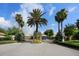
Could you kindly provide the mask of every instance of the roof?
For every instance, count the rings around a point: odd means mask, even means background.
[[[1,32],[0,31],[0,36],[4,36],[6,34]]]
[[[43,34],[42,36],[47,36]]]

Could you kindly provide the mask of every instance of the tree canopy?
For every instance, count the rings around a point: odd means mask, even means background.
[[[54,34],[53,30],[51,29],[49,29],[47,30],[43,33],[49,37],[49,38],[53,36]]]
[[[64,29],[65,36],[72,36],[73,35],[78,31],[76,27],[75,26],[71,24],[72,25],[69,24],[67,25],[66,26]]]
[[[32,26],[30,27],[35,26],[36,26],[36,32],[38,32],[38,26],[41,25],[39,26],[43,25],[47,25],[47,20],[46,19],[42,17],[45,13],[44,13],[39,9],[33,9],[33,11],[29,13],[30,15],[30,17],[28,17],[28,22],[27,20],[28,26]]]

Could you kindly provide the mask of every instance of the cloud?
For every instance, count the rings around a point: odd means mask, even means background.
[[[49,16],[51,16],[56,8],[57,7],[52,7],[49,11]]]
[[[50,25],[47,25],[46,29],[54,29],[52,28],[56,25],[51,23]]]
[[[37,4],[31,3],[33,4],[28,3],[26,4],[22,4],[21,7],[22,9],[27,11],[28,12],[32,12],[33,9],[41,9],[43,11],[44,10],[42,5],[41,4]]]
[[[44,9],[42,5],[40,4],[22,4],[21,3],[20,8],[18,11],[14,12],[12,12],[11,16],[13,17],[18,13],[22,15],[23,16],[23,20],[25,23],[25,27],[24,25],[23,30],[25,34],[26,35],[32,35],[35,30],[35,27],[28,27],[27,22],[28,18],[27,17],[29,16],[29,12],[32,12],[33,9],[39,9],[43,11],[44,11]]]
[[[55,26],[55,24],[50,25],[53,26]]]
[[[74,9],[78,8],[75,6],[74,7],[68,8],[68,12],[72,12],[76,10]]]
[[[0,27],[5,29],[13,27],[13,26],[18,27],[18,23],[17,25],[16,21],[12,20],[14,19],[10,20],[6,20],[4,17],[0,17]]]
[[[5,20],[5,18],[4,17],[0,17],[0,27],[4,28],[7,27],[12,27],[11,22],[9,20]]]

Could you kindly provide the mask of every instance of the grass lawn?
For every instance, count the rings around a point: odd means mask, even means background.
[[[79,48],[79,40],[72,40],[70,41],[66,41],[63,43],[68,44],[74,46],[78,46]]]
[[[57,44],[62,45],[68,47],[79,50],[79,40],[73,40],[69,41],[61,42],[56,42]]]
[[[16,41],[10,40],[2,40],[4,41],[0,41],[0,44],[7,44],[12,43],[16,43]]]

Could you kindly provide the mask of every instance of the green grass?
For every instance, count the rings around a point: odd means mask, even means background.
[[[16,43],[16,41],[10,40],[2,40],[4,41],[0,41],[0,44],[5,44]]]
[[[64,41],[66,42],[57,41],[56,43],[60,45],[68,47],[79,50],[79,40],[72,40],[70,41]]]
[[[70,41],[66,41],[63,43],[68,44],[74,46],[78,46],[79,48],[79,40],[72,40]]]

